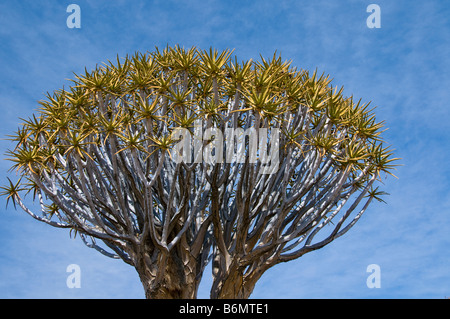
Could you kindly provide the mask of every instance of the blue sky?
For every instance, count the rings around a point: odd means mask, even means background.
[[[119,56],[171,45],[225,48],[233,48],[240,59],[258,58],[260,53],[268,58],[276,50],[297,67],[329,73],[335,85],[344,85],[346,95],[353,95],[377,106],[377,118],[386,120],[388,130],[384,135],[403,162],[396,172],[399,179],[388,178],[384,190],[391,194],[385,204],[373,204],[351,231],[324,248],[267,271],[255,288],[252,298],[444,298],[450,296],[450,100],[450,3],[436,0],[422,1],[341,0],[335,1],[270,1],[266,0],[250,1],[149,1],[133,0],[97,1],[3,0],[0,4],[0,137],[17,130],[20,117],[30,116],[45,93],[62,87],[73,74]],[[70,239],[67,231],[52,228],[36,221],[11,205],[6,209],[5,198],[0,198],[0,298],[143,298],[144,294],[135,270],[121,261],[110,259],[87,247],[78,239]],[[381,7],[381,29],[368,29],[366,7],[373,2]],[[81,29],[68,29],[66,8],[73,2],[81,7]],[[81,288],[68,289],[66,266],[75,263],[81,267]],[[368,289],[366,267],[377,263],[381,270],[381,288]],[[198,297],[209,298],[210,275],[205,273]],[[6,184],[10,162],[0,160],[0,184]],[[10,148],[9,141],[0,140],[0,154]]]

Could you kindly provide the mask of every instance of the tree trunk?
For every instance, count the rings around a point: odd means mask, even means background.
[[[148,279],[148,277],[140,275],[141,282],[144,288],[145,292],[145,297],[148,299],[196,299],[197,290],[193,289],[192,285],[180,285],[179,282],[174,283],[172,279],[166,280],[159,284],[155,285],[152,279]]]
[[[243,269],[238,269],[234,268],[225,278],[216,278],[219,282],[214,284],[210,294],[211,299],[248,299],[253,291],[256,284],[262,273],[253,273],[249,275],[243,275]]]
[[[183,261],[179,256],[176,251],[172,251],[167,255],[159,254],[157,261],[152,262],[147,254],[141,257],[135,267],[139,275],[140,279],[145,291],[145,295],[147,299],[195,299],[197,295],[199,280],[196,280],[195,267],[195,260],[192,259]]]

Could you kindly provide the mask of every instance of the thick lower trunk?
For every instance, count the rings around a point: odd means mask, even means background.
[[[154,285],[153,280],[146,277],[140,276],[141,282],[144,288],[145,292],[145,297],[148,299],[196,299],[197,289],[192,285],[180,285],[179,282],[175,283],[171,280],[164,280],[161,284]]]
[[[211,290],[210,298],[214,299],[248,299],[253,291],[256,284],[260,276],[251,275],[244,275],[242,270],[235,270],[230,272],[225,278],[215,279],[220,281],[217,285],[212,286],[217,288]]]
[[[160,258],[158,263],[149,263],[149,258],[143,257],[136,267],[136,268],[145,291],[145,295],[147,299],[195,299],[197,296],[198,286],[200,281],[192,267],[193,263],[187,262],[183,262],[174,252],[164,260]],[[216,277],[210,296],[213,299],[248,299],[250,296],[260,276],[252,275],[244,275],[241,269],[235,268],[226,275]]]
[[[151,262],[148,256],[141,257],[139,262],[135,267],[139,275],[140,279],[145,291],[145,295],[147,299],[195,299],[197,295],[199,280],[196,281],[195,266],[192,260],[186,261],[181,260],[175,252],[171,252],[169,256],[160,256],[157,262]]]

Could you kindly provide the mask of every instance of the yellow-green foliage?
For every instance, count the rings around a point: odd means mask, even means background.
[[[17,169],[22,175],[39,174],[46,170],[62,168],[55,155],[66,157],[73,155],[83,161],[100,161],[99,155],[92,152],[91,144],[112,148],[115,153],[133,149],[149,156],[155,152],[170,151],[170,146],[175,142],[168,136],[174,127],[192,128],[195,120],[199,119],[219,127],[234,117],[236,126],[241,126],[250,120],[255,127],[280,127],[284,135],[281,145],[284,149],[294,146],[304,152],[315,150],[323,156],[332,156],[335,165],[353,171],[364,171],[369,176],[377,175],[381,172],[391,173],[396,159],[392,157],[392,152],[382,141],[383,123],[376,120],[375,115],[368,105],[343,95],[343,88],[333,87],[329,76],[295,68],[275,54],[269,59],[252,60],[239,62],[230,50],[219,51],[212,49],[203,51],[196,48],[185,49],[177,46],[146,53],[139,53],[99,66],[94,70],[75,76],[72,86],[49,94],[45,100],[41,101],[38,114],[24,120],[20,128],[10,138],[18,144],[9,153],[9,159],[14,162],[12,169]],[[5,192],[10,195],[17,189],[10,185]],[[60,171],[63,177],[68,178],[67,172]]]

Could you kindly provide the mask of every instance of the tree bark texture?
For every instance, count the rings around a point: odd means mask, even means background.
[[[138,257],[138,261],[135,267],[145,291],[145,295],[147,299],[196,299],[198,287],[200,280],[196,278],[196,263],[195,259],[189,257],[185,254],[181,254],[175,249],[167,253],[168,252],[160,253],[154,252],[157,260],[152,260],[148,253],[144,253],[142,256]]]

